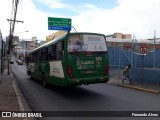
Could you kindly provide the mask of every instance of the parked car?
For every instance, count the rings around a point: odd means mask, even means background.
[[[10,64],[14,64],[14,60],[12,59],[8,62],[10,62]]]
[[[21,60],[17,60],[18,65],[23,65],[23,62]]]
[[[18,59],[14,60],[17,62],[15,63],[18,63]]]

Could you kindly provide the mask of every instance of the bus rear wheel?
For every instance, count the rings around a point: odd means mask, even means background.
[[[47,82],[45,73],[43,73],[42,76],[42,83],[43,87],[45,87],[46,89],[47,85]]]

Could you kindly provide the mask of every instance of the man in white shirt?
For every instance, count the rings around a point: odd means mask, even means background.
[[[125,77],[122,81],[123,84],[124,82],[124,80],[128,79],[130,83],[130,84],[134,84],[131,82],[130,73],[131,65],[129,64],[124,70],[123,74]]]

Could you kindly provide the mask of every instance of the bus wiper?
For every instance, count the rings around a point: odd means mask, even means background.
[[[102,55],[103,54],[108,52],[97,52],[98,56]]]

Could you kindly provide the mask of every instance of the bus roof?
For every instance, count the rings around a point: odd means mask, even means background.
[[[54,39],[53,40],[46,43],[34,49],[27,54],[29,54],[33,52],[48,46],[51,44],[55,43],[56,41],[65,37],[67,35],[65,34],[63,35],[58,37]]]
[[[72,33],[69,34],[90,34],[97,35],[101,35],[106,36],[104,34],[98,33],[85,32],[76,32]]]
[[[105,37],[105,35],[100,33],[96,33],[84,32],[80,32],[68,33],[68,32],[52,40],[47,43],[43,44],[43,45],[38,47],[34,49],[27,54],[29,54],[43,48],[49,46],[49,45],[54,43],[59,40],[65,38],[67,34],[72,34],[70,35],[77,34],[90,34],[97,35],[101,35]]]

